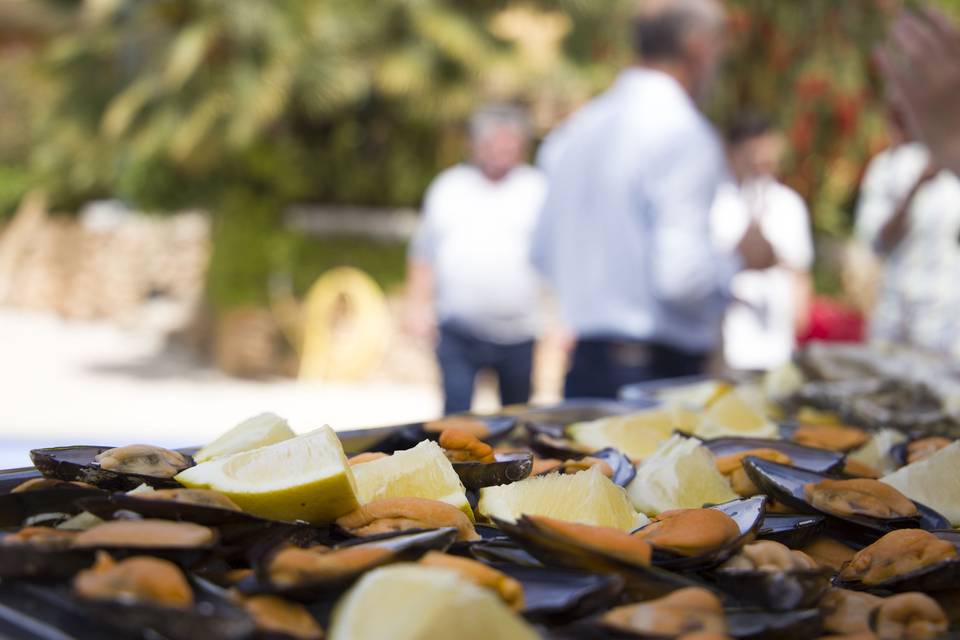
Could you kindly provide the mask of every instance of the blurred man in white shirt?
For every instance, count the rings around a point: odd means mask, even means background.
[[[615,397],[622,386],[647,380],[701,373],[717,343],[731,277],[744,267],[763,268],[773,263],[773,252],[755,224],[749,226],[735,254],[722,253],[713,246],[709,221],[711,205],[727,171],[721,142],[695,103],[713,84],[722,57],[724,10],[717,0],[661,0],[644,4],[634,23],[637,64],[623,71],[609,90],[586,105],[547,139],[537,160],[548,176],[548,195],[535,237],[534,260],[556,293],[564,322],[577,338],[565,388],[566,397]]]
[[[809,318],[812,289],[810,273],[814,254],[807,207],[799,194],[777,180],[783,147],[783,138],[763,114],[744,112],[727,131],[728,157],[733,179],[719,190],[712,212],[712,222],[718,247],[732,251],[751,222],[756,223],[772,246],[777,259],[777,265],[761,270],[746,270],[734,276],[731,286],[732,300],[725,314],[723,325],[723,355],[727,366],[734,369],[757,370],[771,369],[789,361],[795,346],[795,335],[804,329]]]
[[[471,121],[472,162],[457,165],[441,173],[429,187],[424,200],[422,221],[410,247],[409,270],[410,323],[415,334],[435,342],[443,383],[445,414],[470,410],[475,378],[480,369],[491,369],[497,373],[502,404],[526,403],[530,397],[533,349],[539,323],[540,281],[530,262],[531,235],[544,198],[545,184],[540,171],[524,163],[527,138],[526,124],[521,111],[505,106],[482,109]]]

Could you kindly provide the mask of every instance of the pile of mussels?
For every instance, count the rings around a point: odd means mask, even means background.
[[[633,533],[530,515],[516,520],[473,523],[414,498],[361,509],[328,526],[268,520],[244,512],[222,493],[178,487],[172,476],[193,464],[190,453],[140,445],[121,447],[74,446],[32,451],[36,471],[0,474],[0,602],[38,626],[66,631],[71,637],[240,639],[245,638],[322,638],[336,600],[368,570],[401,561],[440,565],[492,590],[547,638],[902,638],[947,637],[960,628],[960,537],[943,516],[874,479],[869,471],[845,462],[845,454],[870,437],[864,429],[848,426],[794,424],[781,439],[722,438],[704,441],[741,498],[728,503],[666,512]],[[615,483],[625,487],[635,476],[635,464],[616,450],[587,451],[567,437],[566,424],[631,410],[622,404],[583,402],[543,409],[520,409],[495,417],[458,418],[457,425],[481,422],[480,436],[498,452],[475,459],[451,457],[468,492],[542,473],[570,473],[596,465]],[[441,435],[444,421],[341,435],[346,450],[360,462],[376,452],[392,452]],[[905,443],[901,455],[923,456],[950,441]]]

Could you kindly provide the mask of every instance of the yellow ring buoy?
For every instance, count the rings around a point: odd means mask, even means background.
[[[384,294],[375,281],[367,273],[351,267],[337,267],[321,275],[309,290],[304,304],[302,349],[299,375],[301,379],[317,379],[355,381],[368,376],[382,361],[390,339],[391,321]]]

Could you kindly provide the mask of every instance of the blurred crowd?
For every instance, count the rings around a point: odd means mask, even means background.
[[[665,0],[645,2],[633,22],[635,63],[621,72],[613,85],[550,133],[527,165],[529,131],[522,109],[494,104],[477,112],[470,123],[472,158],[439,174],[424,196],[422,222],[409,251],[409,329],[434,345],[442,374],[446,413],[469,410],[477,373],[483,368],[495,371],[503,404],[526,402],[530,395],[534,343],[547,330],[569,347],[569,364],[564,391],[567,397],[615,398],[622,386],[647,380],[700,374],[717,365],[739,370],[770,369],[790,360],[799,336],[811,334],[813,248],[807,203],[777,177],[786,140],[772,120],[746,106],[728,129],[719,133],[698,108],[716,80],[727,43],[723,5],[715,0]],[[857,235],[882,262],[881,286],[868,331],[871,339],[900,342],[960,355],[960,289],[951,285],[960,261],[960,34],[947,18],[931,11],[901,16],[876,58],[888,85],[891,146],[872,161],[863,182],[856,214]]]

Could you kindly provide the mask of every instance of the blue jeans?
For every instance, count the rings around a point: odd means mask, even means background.
[[[694,375],[704,373],[709,354],[693,354],[684,352],[668,346],[651,343],[597,338],[577,340],[572,360],[572,364],[565,381],[564,394],[566,398],[605,398],[616,399],[621,388],[626,385],[645,381]]]
[[[468,411],[471,406],[476,376],[480,369],[492,369],[498,376],[501,405],[528,403],[531,391],[531,379],[534,341],[530,340],[512,344],[500,344],[478,338],[461,328],[445,324],[440,327],[440,337],[436,352],[441,371],[445,414]]]

